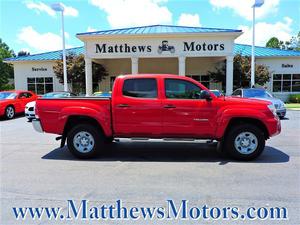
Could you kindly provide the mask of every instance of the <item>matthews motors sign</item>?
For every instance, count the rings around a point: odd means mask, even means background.
[[[150,45],[128,45],[127,43],[121,44],[109,45],[105,43],[100,44],[96,43],[95,46],[95,52],[100,54],[107,53],[151,53],[155,47]],[[190,42],[183,42],[183,51],[186,52],[193,51],[191,52],[198,51],[224,51],[225,47],[224,43],[212,43],[208,44],[204,42],[202,43],[197,43],[194,41]],[[166,52],[175,53],[176,51],[175,47],[168,44],[168,40],[163,40],[161,44],[157,48],[156,46],[156,50],[160,55],[162,52]]]
[[[110,40],[105,41],[103,40],[95,41],[86,43],[87,55],[92,58],[104,58],[127,57],[133,56],[150,57],[164,57],[189,56],[222,56],[229,55],[232,51],[233,42],[229,40],[213,40],[209,39],[205,40],[192,40],[172,39],[168,39],[164,39],[144,40],[123,40],[125,41],[118,40],[114,41]]]

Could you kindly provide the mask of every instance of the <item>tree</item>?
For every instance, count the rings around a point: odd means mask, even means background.
[[[292,37],[290,43],[291,41],[291,46],[293,46],[293,50],[298,50],[299,52],[300,48],[300,32],[299,30],[297,37],[295,36]]]
[[[29,52],[22,50],[20,51],[19,51],[17,55],[19,56],[17,57],[21,56],[25,56],[30,55],[30,52]]]
[[[233,64],[233,88],[236,89],[240,87],[250,87],[251,73],[251,57],[246,57],[239,54],[234,57]],[[222,82],[222,89],[225,90],[226,80],[226,61],[222,61],[215,69],[214,71],[209,71],[208,74],[210,75],[212,83],[213,82]],[[256,64],[255,69],[255,83],[261,86],[265,85],[269,80],[270,78],[270,73],[268,69],[269,68],[264,65],[262,65]]]
[[[78,91],[83,91],[82,85],[83,87],[85,83],[85,64],[84,55],[75,55],[77,54],[71,52],[67,55],[66,59],[67,67],[67,75],[68,83],[72,83],[73,92],[75,88]],[[99,64],[92,62],[92,73],[93,83],[97,83],[102,81],[107,75],[108,77],[108,73],[104,67],[100,64]],[[63,61],[58,59],[53,67],[54,72],[60,83],[63,83]]]
[[[4,90],[11,89],[14,87],[8,84],[10,78],[12,79],[14,76],[13,66],[11,64],[5,63],[4,64],[3,59],[13,57],[16,55],[14,53],[5,42],[4,43],[0,37],[0,90]]]
[[[266,47],[273,48],[279,48],[277,49],[281,48],[279,39],[275,37],[271,37],[273,38],[270,38],[268,42],[266,43]]]
[[[285,41],[280,40],[276,37],[274,37],[270,38],[266,44],[266,47],[275,48],[286,50],[300,50],[300,31],[299,31],[297,36],[291,36],[293,37],[289,40],[291,41]]]

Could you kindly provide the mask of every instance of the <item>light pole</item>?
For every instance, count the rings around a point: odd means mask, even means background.
[[[260,7],[264,4],[264,0],[255,0],[255,1],[252,7],[253,8],[253,12],[252,29],[252,49],[251,66],[251,87],[254,87],[255,83],[255,9],[256,7]]]
[[[67,93],[68,89],[67,75],[66,58],[65,41],[64,23],[64,6],[60,3],[55,3],[51,5],[51,7],[54,11],[61,12],[62,35],[62,39],[63,55],[63,73],[64,91],[66,91]]]

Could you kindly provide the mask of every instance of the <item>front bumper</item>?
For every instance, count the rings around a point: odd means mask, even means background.
[[[279,118],[278,117],[274,117],[274,118],[269,119],[266,121],[267,129],[268,127],[269,137],[277,136],[276,135],[280,134],[281,130],[281,123]]]
[[[26,112],[25,110],[25,117],[29,119],[34,119],[35,117],[35,113],[33,112]]]
[[[285,117],[286,113],[286,109],[285,108],[283,109],[276,109],[276,114],[280,117]]]
[[[32,122],[33,128],[38,132],[42,133],[45,131],[43,131],[41,123],[39,119],[33,119]]]

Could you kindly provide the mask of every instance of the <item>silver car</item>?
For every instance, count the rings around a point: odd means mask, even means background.
[[[281,119],[285,117],[286,113],[286,108],[284,102],[272,96],[269,92],[262,88],[249,88],[245,89],[241,88],[236,90],[232,93],[232,97],[233,96],[248,98],[252,98],[270,101],[274,106],[276,108],[276,112],[279,117]]]

